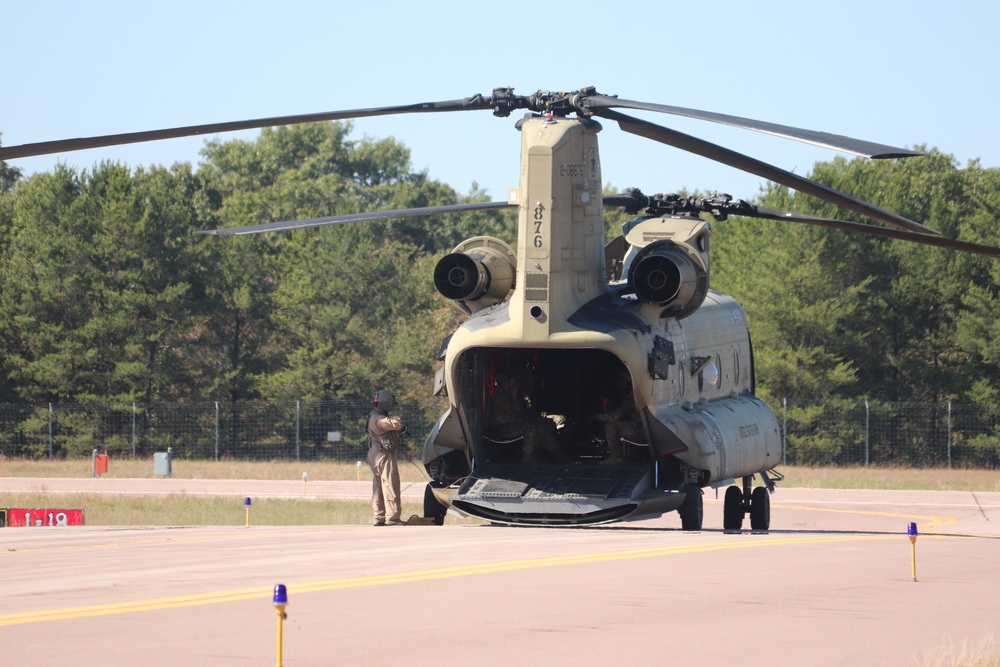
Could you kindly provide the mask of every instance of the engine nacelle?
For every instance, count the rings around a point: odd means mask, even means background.
[[[693,313],[703,302],[709,289],[708,240],[710,229],[705,221],[662,217],[643,220],[631,228],[626,238],[632,248],[626,260],[626,271],[629,287],[641,301],[666,307],[662,315],[681,318]]]
[[[516,273],[516,256],[510,246],[501,240],[491,237],[482,236],[468,239],[459,244],[451,253],[440,260],[434,269],[434,284],[440,294],[453,301],[459,309],[469,315],[501,302],[505,299],[514,285]]]

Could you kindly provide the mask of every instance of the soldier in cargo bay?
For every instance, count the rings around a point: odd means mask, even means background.
[[[521,381],[514,373],[504,372],[497,375],[497,382],[490,406],[488,432],[489,437],[499,440],[508,440],[523,436],[523,452],[522,463],[533,463],[548,459],[558,460],[559,456],[559,447],[556,435],[556,425],[554,421],[530,410],[526,402]]]

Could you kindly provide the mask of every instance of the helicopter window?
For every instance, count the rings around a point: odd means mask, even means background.
[[[703,391],[718,388],[720,377],[719,368],[715,360],[711,360],[706,363],[698,375],[699,391]]]
[[[709,234],[705,233],[697,237],[696,241],[696,245],[700,251],[708,253],[708,248]]]

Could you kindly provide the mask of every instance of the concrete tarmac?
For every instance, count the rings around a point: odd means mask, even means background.
[[[994,634],[1000,625],[1000,493],[779,489],[772,499],[772,530],[766,534],[722,533],[722,499],[705,493],[705,531],[683,532],[676,512],[657,519],[591,528],[512,528],[482,525],[267,527],[73,527],[0,529],[0,601],[0,665],[277,665],[278,621],[271,597],[276,583],[287,586],[289,604],[281,633],[283,665],[505,665],[527,663],[562,665],[661,664],[710,665],[936,665],[963,652],[1000,653]],[[99,480],[110,493],[118,486],[162,492],[166,482],[186,485],[184,493],[204,493],[199,480]],[[235,495],[301,494],[302,489],[274,487],[275,482],[243,482]],[[367,497],[369,482],[330,483],[329,493]],[[915,582],[907,523],[918,523]],[[3,498],[17,498],[10,479],[0,479]],[[28,480],[47,488],[84,481]],[[221,492],[229,493],[228,482],[204,481]]]

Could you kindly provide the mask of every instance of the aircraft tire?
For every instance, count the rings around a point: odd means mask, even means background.
[[[423,506],[423,511],[424,517],[433,518],[435,525],[443,525],[447,509],[444,505],[441,504],[433,494],[432,486],[429,482],[425,487]]]
[[[742,529],[745,513],[743,505],[743,492],[736,486],[729,486],[726,490],[724,498],[724,519],[723,524],[724,530],[731,531],[738,531]]]
[[[680,509],[678,510],[681,518],[682,530],[689,531],[699,531],[702,529],[703,517],[703,501],[701,488],[695,484],[689,484],[684,489],[686,496]]]
[[[757,531],[768,531],[770,522],[770,500],[768,490],[764,487],[758,487],[753,490],[751,496],[750,511],[751,529]]]

